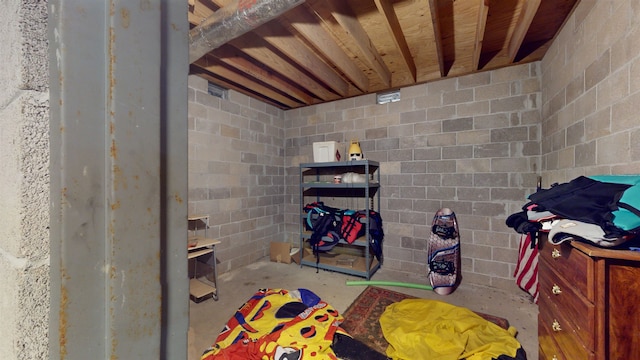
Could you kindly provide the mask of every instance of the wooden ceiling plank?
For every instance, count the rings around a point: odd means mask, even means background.
[[[407,67],[412,76],[414,83],[417,79],[417,69],[412,55],[401,27],[396,13],[390,0],[375,0],[376,6],[383,17],[388,28],[397,47],[400,51]]]
[[[479,9],[477,23],[476,37],[474,50],[473,57],[473,69],[478,70],[479,66],[480,56],[482,52],[482,47],[489,9],[490,0],[478,0],[479,4]]]
[[[315,16],[309,13],[302,5],[293,9],[285,15],[289,23],[293,28],[319,51],[326,58],[331,60],[334,66],[342,72],[360,91],[367,92],[369,88],[369,80],[367,77],[340,47],[331,36],[318,22]]]
[[[520,13],[516,26],[509,41],[508,52],[509,62],[512,63],[516,57],[517,53],[520,48],[528,30],[541,3],[541,0],[525,0],[523,8]]]
[[[437,52],[438,62],[440,70],[440,76],[443,77],[445,76],[444,54],[442,42],[442,37],[440,25],[440,21],[438,9],[438,0],[429,0],[429,5],[433,27],[434,33],[434,37],[436,44],[436,48]]]
[[[240,1],[232,2],[215,12],[210,17],[206,19],[199,25],[189,30],[189,62],[191,63],[218,47],[278,17],[287,11],[304,2],[306,0],[251,0],[249,1]]]
[[[304,44],[303,44],[277,22],[270,22],[266,26],[262,26],[254,30],[254,32],[283,53],[296,63],[322,81],[335,91],[342,96],[348,96],[349,84],[342,78],[330,67],[316,55]],[[283,36],[283,34],[288,34],[288,36]]]
[[[251,31],[241,37],[230,41],[229,43],[252,58],[257,59],[284,77],[288,79],[293,83],[305,88],[320,99],[327,101],[338,99],[338,95],[330,91],[313,79],[304,73],[274,52],[265,47],[263,40]]]
[[[227,89],[231,89],[240,93],[242,93],[252,98],[257,98],[262,101],[266,103],[274,106],[284,110],[288,110],[300,106],[295,106],[291,107],[277,102],[274,100],[264,96],[261,94],[257,94],[230,82],[224,80],[217,77],[205,70],[196,66],[197,67],[193,67],[197,70],[194,74],[207,80],[219,86]]]
[[[490,70],[513,65],[516,60],[520,63],[538,60],[544,55],[551,41],[579,0],[568,0],[560,2],[533,0],[373,0],[306,0],[306,4],[291,9],[272,22],[292,34],[294,39],[306,48],[305,54],[299,54],[271,39],[270,35],[254,30],[249,31],[259,41],[240,39],[221,46],[231,50],[227,53],[216,50],[208,53],[216,58],[221,66],[236,74],[238,82],[241,75],[291,100],[286,105],[260,92],[229,81],[227,87],[247,94],[280,108],[298,107],[376,91],[383,91],[391,88],[378,79],[379,73],[369,62],[360,47],[372,48],[373,40],[376,46],[375,52],[384,60],[393,80],[391,86],[402,86],[410,83],[414,74],[407,60],[412,58],[415,64],[416,81],[422,82],[471,73],[479,69]],[[192,26],[199,26],[219,9],[239,1],[249,3],[255,0],[187,0],[188,20]],[[366,31],[366,38],[354,36],[357,30],[349,31],[335,16],[331,1],[338,8],[346,7],[350,12],[339,12]],[[310,54],[328,68],[349,87],[346,97],[344,87],[333,85],[314,63],[306,61]],[[193,65],[194,74],[207,73],[219,83],[227,80]],[[409,51],[403,50],[399,33],[403,37]],[[431,17],[431,23],[423,21],[427,17]],[[421,46],[420,41],[430,42]]]
[[[188,12],[188,20],[191,25],[197,25],[201,20],[201,18],[193,13],[194,12]]]
[[[216,60],[209,56],[205,56],[196,61],[194,64],[195,65],[225,79],[230,82],[237,84],[268,97],[288,106],[293,107],[301,105],[294,100],[277,92],[273,89],[252,80],[243,74],[237,73],[229,69],[222,65]]]
[[[229,42],[232,45],[249,56],[266,64],[284,77],[289,79],[293,82],[308,90],[319,98],[328,101],[338,99],[337,95],[329,91],[312,79],[307,76],[276,54],[260,45],[260,41],[257,36],[251,32],[249,32],[239,39],[235,39]],[[221,8],[231,3],[233,0],[210,0],[212,3]],[[289,11],[297,9],[295,7]],[[252,44],[247,44],[248,41]]]
[[[194,17],[195,22],[192,22],[192,24],[197,25],[199,24],[205,19],[212,15],[213,15],[214,11],[209,7],[202,2],[202,0],[196,0],[193,6],[193,14],[189,13]]]
[[[345,31],[350,35],[361,52],[364,58],[378,75],[386,87],[391,87],[391,73],[369,37],[357,18],[353,11],[344,0],[338,0],[325,2],[330,5],[332,15]]]
[[[294,86],[289,82],[285,81],[279,77],[274,75],[274,72],[267,68],[259,66],[242,55],[240,51],[233,47],[228,45],[224,45],[208,55],[216,58],[220,61],[241,71],[259,80],[269,84],[306,104],[313,104],[314,100],[309,94]]]

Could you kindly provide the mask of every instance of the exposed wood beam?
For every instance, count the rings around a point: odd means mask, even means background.
[[[429,5],[432,23],[433,25],[434,37],[436,45],[436,50],[437,54],[440,73],[442,77],[446,76],[445,72],[444,57],[444,52],[442,42],[442,36],[440,26],[440,21],[438,5],[438,0],[429,0]]]
[[[327,31],[318,23],[318,19],[313,15],[309,13],[305,6],[301,6],[293,9],[284,15],[292,27],[321,53],[328,59],[330,59],[333,63],[348,79],[352,81],[357,88],[364,92],[369,91],[369,79],[339,46]]]
[[[512,63],[516,57],[517,53],[520,48],[528,30],[541,3],[541,0],[525,0],[516,25],[509,42],[508,49],[509,62]]]
[[[191,67],[190,73],[194,74],[207,80],[217,85],[227,89],[231,89],[238,92],[246,95],[250,97],[255,97],[269,104],[287,111],[290,107],[279,103],[268,97],[263,94],[256,93],[249,89],[242,87],[218,77],[217,75],[211,73],[204,69],[199,67],[192,64]]]
[[[189,12],[190,17],[189,21],[191,22],[191,16],[193,16],[193,19],[197,21],[193,22],[196,25],[200,23],[205,19],[209,17],[214,13],[213,9],[205,4],[201,1],[190,0],[189,6],[194,10]],[[193,4],[190,3],[193,2]]]
[[[329,91],[276,54],[272,51],[266,48],[257,36],[252,33],[247,33],[240,39],[235,39],[228,42],[233,46],[249,56],[265,64],[269,64],[268,66],[292,82],[298,84],[302,87],[308,89],[320,99],[327,101],[338,99],[337,95]],[[211,0],[212,3],[221,8],[230,4],[232,0]],[[306,96],[304,100],[299,97],[304,96],[298,91],[291,95],[306,103],[310,97]],[[243,66],[238,63],[231,66]]]
[[[314,98],[300,89],[294,86],[289,82],[284,80],[280,77],[275,75],[273,71],[263,66],[258,65],[237,49],[229,45],[223,45],[214,52],[209,54],[215,57],[222,62],[239,70],[265,83],[270,84],[274,87],[308,105],[315,103]]]
[[[277,54],[265,47],[265,42],[253,32],[249,32],[240,38],[230,41],[230,44],[242,51],[246,54],[255,59],[259,59],[262,63],[266,64],[275,71],[292,82],[306,89],[315,95],[320,99],[327,101],[338,99],[338,95],[332,92],[297,68]]]
[[[478,15],[476,31],[476,37],[473,56],[473,70],[477,70],[479,66],[479,62],[480,58],[486,25],[489,7],[490,0],[478,0],[479,4],[479,8]]]
[[[326,1],[330,6],[332,15],[336,20],[353,40],[356,45],[360,50],[367,63],[380,78],[386,87],[391,87],[391,73],[369,37],[350,7],[345,1],[341,0],[336,1]]]
[[[330,67],[310,50],[307,46],[294,37],[290,32],[279,23],[274,21],[269,23],[267,26],[262,26],[254,30],[254,32],[287,56],[297,64],[322,81],[341,96],[348,96],[349,84],[342,78]]]
[[[217,11],[198,25],[189,31],[189,60],[191,64],[206,54],[211,51],[232,39],[236,38],[249,31],[250,31],[289,10],[305,1],[306,0],[253,0],[249,1],[232,2]]]
[[[196,61],[193,65],[210,72],[232,83],[234,83],[262,94],[267,97],[275,100],[290,107],[295,107],[301,105],[289,97],[288,97],[281,94],[269,87],[251,80],[244,75],[231,70],[224,66],[216,59],[206,54],[205,56]]]
[[[375,3],[379,11],[383,15],[386,24],[398,49],[399,49],[406,65],[409,71],[412,75],[413,81],[415,82],[417,78],[417,73],[416,66],[401,27],[396,13],[390,0],[375,0]]]

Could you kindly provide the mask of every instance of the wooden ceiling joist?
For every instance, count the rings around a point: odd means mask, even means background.
[[[194,64],[203,69],[210,72],[227,81],[227,83],[242,84],[242,85],[260,93],[267,97],[275,100],[282,104],[289,106],[298,106],[299,104],[294,100],[281,94],[270,87],[244,77],[242,75],[227,68],[215,59],[209,56],[205,56],[196,61]]]
[[[446,76],[445,70],[444,57],[444,51],[442,43],[442,34],[440,26],[440,21],[438,5],[438,0],[429,0],[429,7],[431,19],[433,26],[434,36],[436,45],[437,55],[440,72],[441,77]]]
[[[265,40],[286,55],[298,65],[319,79],[341,96],[348,96],[349,84],[342,78],[330,67],[317,56],[313,52],[297,39],[286,29],[278,22],[268,23],[269,26],[261,26],[254,31]]]
[[[479,63],[486,26],[487,18],[489,10],[489,4],[490,0],[478,0],[479,6],[478,17],[476,29],[476,38],[474,50],[473,55],[473,69],[476,70],[479,68]]]
[[[408,70],[411,74],[414,82],[417,80],[417,71],[415,63],[400,24],[392,3],[391,0],[375,0],[376,7],[383,16],[390,33],[397,47],[401,53]]]
[[[265,83],[270,84],[274,87],[284,92],[297,99],[302,103],[308,105],[315,103],[314,98],[300,89],[290,82],[278,76],[271,70],[263,66],[258,66],[257,62],[253,61],[237,49],[229,45],[223,45],[212,55],[222,62]]]
[[[246,54],[255,59],[261,59],[259,60],[267,65],[272,69],[293,83],[305,88],[320,99],[324,101],[334,100],[340,97],[338,95],[330,91],[321,84],[316,81],[288,61],[266,47],[264,42],[259,36],[254,33],[247,33],[239,39],[234,39],[229,43]]]
[[[244,17],[248,26],[246,33],[238,34],[223,27],[210,31],[208,40],[218,43],[206,53],[208,62],[191,63],[190,73],[204,77],[217,84],[243,93],[285,110],[414,85],[449,77],[465,75],[540,60],[580,0],[266,0],[186,0],[191,29],[201,28],[217,17]],[[273,18],[265,20],[261,9],[256,21],[246,15],[257,10],[256,6],[274,6],[285,3],[293,6]]]
[[[206,54],[227,42],[236,38],[249,31],[250,31],[302,3],[305,0],[253,0],[249,1],[230,2],[207,18],[198,25],[189,31],[189,60],[191,64]]]
[[[254,30],[255,34],[293,60],[299,66],[323,81],[323,82],[341,96],[348,96],[349,84],[343,79],[325,63],[312,53],[290,33],[281,25],[275,21],[271,21],[268,25],[259,27]],[[316,90],[312,92],[322,99],[335,99],[336,96],[316,86],[311,87]],[[264,62],[264,59],[269,59],[280,58],[276,55],[265,52],[261,54],[257,51],[250,51],[244,51],[247,53],[251,52],[259,56],[254,58],[258,61]],[[232,0],[209,0],[220,8],[230,5]],[[294,70],[283,62],[279,60],[280,68],[284,71],[292,71],[299,74],[299,71]],[[316,80],[305,80],[306,85]],[[306,75],[300,75],[300,78],[306,78]],[[268,62],[270,66],[274,63]],[[266,58],[262,55],[268,55]]]
[[[257,93],[250,89],[240,85],[232,83],[220,78],[215,74],[211,73],[208,71],[192,64],[191,63],[190,69],[190,73],[198,76],[217,85],[223,88],[233,90],[246,95],[252,98],[255,98],[266,103],[279,108],[287,108],[288,106],[277,102],[263,94]]]
[[[369,90],[369,79],[357,66],[318,22],[314,15],[309,12],[305,5],[293,9],[285,15],[286,18],[292,27],[321,53],[326,58],[331,60],[336,68],[340,71],[359,89],[365,93]]]
[[[524,5],[522,9],[508,46],[508,55],[510,64],[514,60],[530,27],[534,17],[541,3],[541,0],[525,0]]]
[[[206,4],[200,1],[193,0],[189,0],[189,6],[190,10],[188,14],[188,19],[191,24],[197,25],[201,23],[205,19],[211,16],[214,12],[212,8]]]
[[[391,87],[391,73],[369,37],[354,13],[346,2],[342,0],[336,1],[326,1],[330,6],[333,17],[351,37],[367,63],[380,78],[385,87]]]

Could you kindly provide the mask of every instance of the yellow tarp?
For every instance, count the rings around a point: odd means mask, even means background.
[[[390,345],[385,354],[395,360],[433,360],[461,359],[476,360],[495,359],[502,355],[507,355],[515,359],[517,350],[522,346],[515,338],[516,329],[512,327],[508,330],[484,319],[469,309],[452,305],[441,301],[422,299],[407,299],[388,306],[380,319],[380,323],[384,336]]]

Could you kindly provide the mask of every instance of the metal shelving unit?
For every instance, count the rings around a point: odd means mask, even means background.
[[[380,180],[379,163],[371,160],[355,160],[353,161],[309,163],[300,163],[300,207],[301,211],[306,204],[315,201],[322,201],[329,206],[342,208],[353,199],[364,199],[365,203],[364,207],[350,210],[380,210]],[[369,230],[370,222],[369,211],[366,211],[365,226],[365,235],[351,243],[341,240],[334,253],[320,253],[319,263],[316,263],[316,257],[312,252],[307,240],[311,237],[312,233],[305,228],[306,215],[303,211],[300,218],[300,236],[301,266],[309,266],[330,271],[335,271],[369,279],[380,268],[381,264],[375,257],[370,248],[371,237]],[[343,183],[333,183],[333,176],[350,172],[364,176],[364,182]]]

